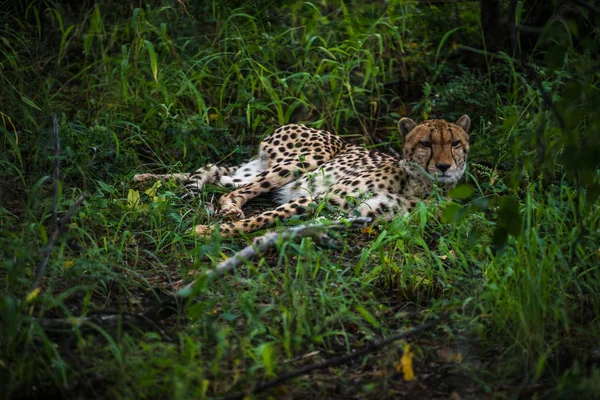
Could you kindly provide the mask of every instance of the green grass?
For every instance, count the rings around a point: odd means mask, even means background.
[[[549,22],[536,47],[520,60],[507,53],[455,52],[461,45],[483,50],[477,2],[459,4],[460,26],[453,4],[428,6],[410,2],[231,2],[153,2],[138,8],[113,2],[76,8],[50,2],[22,2],[1,14],[5,22],[0,28],[0,305],[0,383],[5,397],[34,397],[42,393],[74,397],[214,397],[241,390],[302,366],[354,350],[429,318],[445,318],[436,329],[411,340],[417,384],[406,382],[395,372],[405,343],[399,343],[357,361],[293,380],[271,393],[275,397],[448,397],[453,390],[466,398],[491,393],[498,397],[590,398],[600,391],[598,347],[600,304],[599,138],[597,35],[583,10],[565,21]],[[200,198],[180,198],[186,192],[174,182],[138,186],[130,180],[138,172],[189,171],[210,162],[237,163],[253,155],[260,141],[282,123],[299,122],[330,130],[349,140],[385,150],[402,145],[395,124],[400,117],[454,119],[467,112],[472,118],[470,165],[463,189],[367,231],[339,234],[339,249],[323,248],[306,238],[297,243],[279,243],[277,248],[219,280],[199,279],[177,314],[154,325],[100,322],[103,314],[133,315],[151,308],[246,245],[245,239],[197,238],[190,233],[195,225],[214,221],[209,208],[225,190],[208,186]],[[30,288],[52,229],[53,153],[51,113],[59,116],[61,146],[60,217],[85,190],[86,203],[76,212],[53,249],[39,294]],[[51,329],[46,325],[56,317],[67,321],[67,328]],[[270,207],[267,197],[250,203],[253,210]]]

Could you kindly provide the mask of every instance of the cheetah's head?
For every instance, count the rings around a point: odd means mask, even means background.
[[[454,123],[443,120],[429,120],[419,124],[408,118],[402,118],[397,125],[404,139],[404,144],[403,148],[404,158],[407,162],[407,172],[414,177],[421,179],[433,180],[446,185],[455,185],[462,177],[466,167],[467,156],[469,149],[469,141],[468,132],[470,125],[470,119],[465,114]]]

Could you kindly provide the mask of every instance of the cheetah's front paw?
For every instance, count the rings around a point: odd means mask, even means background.
[[[155,174],[148,173],[145,173],[141,174],[137,174],[133,176],[132,181],[133,182],[142,182],[153,179],[154,175]]]
[[[237,205],[233,203],[227,203],[222,205],[219,211],[218,215],[224,219],[233,220],[238,220],[246,218],[243,212]]]
[[[195,231],[196,235],[201,236],[209,236],[213,234],[214,230],[215,229],[211,226],[207,225],[198,225],[195,227]]]

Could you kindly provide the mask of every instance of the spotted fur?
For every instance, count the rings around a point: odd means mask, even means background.
[[[294,124],[281,127],[261,142],[258,158],[238,167],[228,168],[211,165],[189,174],[158,175],[150,174],[135,175],[135,181],[173,177],[184,182],[188,188],[197,191],[206,183],[215,182],[220,184],[237,186],[237,189],[221,197],[219,214],[234,221],[218,225],[220,233],[225,236],[232,236],[257,230],[273,225],[276,221],[309,212],[309,203],[323,201],[363,216],[391,219],[395,215],[409,211],[432,190],[435,181],[443,189],[454,187],[464,174],[469,146],[468,132],[470,125],[470,118],[466,114],[453,124],[444,120],[431,120],[418,124],[408,118],[402,118],[398,125],[404,141],[402,160],[346,142],[340,138],[328,132]],[[246,201],[263,193],[275,191],[278,207],[253,217],[245,218],[242,209]],[[213,228],[206,225],[198,225],[195,233],[202,235],[211,233]]]

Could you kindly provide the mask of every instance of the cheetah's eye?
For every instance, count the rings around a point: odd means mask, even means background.
[[[457,147],[460,146],[461,142],[458,140],[454,141],[453,140],[452,145],[453,147]]]
[[[420,144],[424,147],[429,148],[431,147],[431,143],[428,141],[420,141]]]

